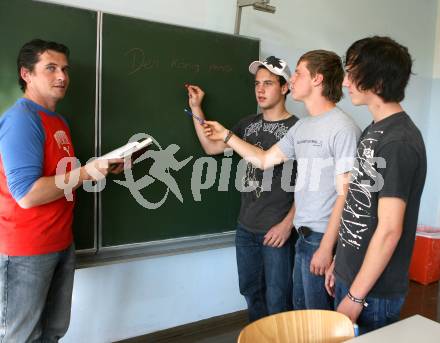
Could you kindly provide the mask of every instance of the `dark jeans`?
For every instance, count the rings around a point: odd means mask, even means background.
[[[236,252],[240,292],[245,298],[247,302],[250,322],[254,321],[268,315],[293,309],[291,296],[292,292],[293,243],[296,236],[294,230],[290,239],[280,248],[274,248],[263,245],[264,234],[255,234],[248,231],[239,224],[237,224],[236,239]]]
[[[295,251],[295,264],[293,276],[293,304],[295,310],[312,309],[316,309],[333,310],[333,300],[328,294],[325,288],[325,277],[315,275],[310,272],[310,263],[313,255],[319,247],[323,234],[315,232],[312,232],[306,237],[300,234],[296,243]]]
[[[357,321],[359,328],[359,334],[363,334],[393,323],[399,320],[400,311],[405,299],[405,296],[399,296],[391,298],[380,298],[367,296],[366,301],[369,306],[364,307]],[[336,278],[335,295],[335,309],[348,293],[348,287],[340,280]]]

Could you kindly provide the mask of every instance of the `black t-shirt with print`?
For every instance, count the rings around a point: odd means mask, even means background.
[[[281,183],[283,168],[285,166],[285,175],[291,175],[287,182],[290,187],[294,186],[296,174],[296,163],[290,160],[273,168],[273,177],[264,179],[263,184],[263,171],[248,163],[246,170],[241,180],[241,186],[252,190],[251,192],[241,192],[241,207],[238,222],[251,232],[260,233],[265,233],[274,225],[280,222],[287,214],[291,207],[294,200],[294,193],[286,187],[283,187],[289,191],[282,190]],[[239,121],[232,129],[234,133],[245,141],[261,148],[267,150],[281,139],[296,122],[299,119],[292,115],[286,119],[278,121],[265,121],[262,114],[257,114],[246,117]],[[270,175],[271,169],[265,172]]]
[[[359,271],[364,260],[368,246],[378,224],[378,202],[380,197],[395,197],[403,199],[406,203],[402,235],[388,265],[368,295],[379,297],[391,297],[405,294],[408,286],[408,271],[415,237],[420,201],[426,174],[426,155],[424,143],[420,132],[405,112],[399,112],[367,127],[359,140],[356,159],[342,216],[336,255],[335,273],[349,288]]]

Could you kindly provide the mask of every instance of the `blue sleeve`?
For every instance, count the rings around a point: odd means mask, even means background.
[[[9,190],[16,201],[18,201],[28,193],[34,183],[41,177],[43,166],[45,136],[40,117],[25,106],[16,105],[6,113],[0,122],[0,152]]]

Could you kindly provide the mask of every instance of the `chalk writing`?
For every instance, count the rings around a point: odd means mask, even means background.
[[[231,66],[229,65],[224,65],[210,64],[208,68],[209,72],[223,72],[228,73],[232,71],[233,70]]]
[[[133,48],[128,51],[124,54],[128,57],[129,66],[129,70],[128,75],[134,74],[139,71],[151,69],[159,67],[159,60],[152,58],[147,57],[142,49],[138,48]]]
[[[196,63],[191,63],[183,60],[177,59],[173,59],[171,63],[171,68],[177,69],[194,72],[197,73],[200,71],[200,65]]]

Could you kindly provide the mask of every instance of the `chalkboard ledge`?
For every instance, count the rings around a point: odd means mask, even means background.
[[[148,258],[151,257],[173,255],[198,251],[208,250],[234,246],[235,238],[235,231],[227,231],[227,232],[205,235],[194,236],[170,239],[150,242],[100,248],[98,252],[92,254],[84,252],[78,251],[77,256],[76,268],[78,269],[116,263],[120,263]]]

